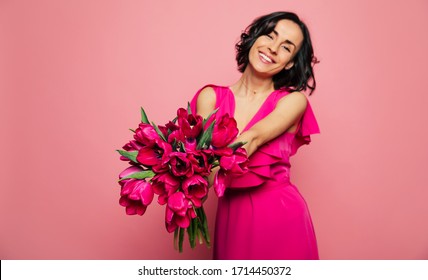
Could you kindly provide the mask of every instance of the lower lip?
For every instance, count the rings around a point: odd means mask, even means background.
[[[261,61],[265,64],[271,64],[273,63],[267,60],[259,53],[259,57]]]

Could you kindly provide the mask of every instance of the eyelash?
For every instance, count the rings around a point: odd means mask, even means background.
[[[290,49],[288,47],[284,46],[283,48],[287,51],[290,52]],[[273,39],[273,36],[269,35],[271,34],[266,34],[267,37],[271,39]]]

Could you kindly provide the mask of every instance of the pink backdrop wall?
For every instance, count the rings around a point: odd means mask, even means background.
[[[428,259],[428,173],[426,169],[428,150],[426,68],[428,64],[428,2],[423,0],[371,1],[367,0],[247,1],[14,1],[2,0],[0,4],[0,110],[1,118],[0,259],[210,259],[211,251],[201,246],[192,251],[187,247],[182,255],[172,250],[172,236],[164,231],[163,208],[155,204],[142,217],[125,215],[124,208],[118,205],[119,189],[116,176],[127,165],[119,161],[116,151],[132,136],[128,129],[137,125],[141,105],[158,124],[167,121],[179,106],[184,106],[198,88],[207,83],[231,84],[239,77],[234,60],[234,45],[241,31],[257,16],[277,10],[296,11],[309,25],[320,64],[316,66],[318,87],[311,100],[322,130],[310,146],[303,147],[293,161],[293,180],[307,199],[314,221],[322,259]],[[211,195],[209,213],[212,231],[216,198]]]

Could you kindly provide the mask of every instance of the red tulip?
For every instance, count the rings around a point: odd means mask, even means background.
[[[178,227],[185,228],[189,227],[192,218],[196,217],[190,201],[185,197],[184,193],[180,192],[176,192],[168,197],[168,201],[166,209],[165,220],[166,227],[168,232],[172,232]]]
[[[143,180],[130,179],[126,181],[122,188],[121,193],[121,197],[119,201],[120,205],[126,207],[126,213],[129,215],[136,215],[134,214],[142,215],[145,213],[147,206],[153,201],[154,193],[151,184]]]
[[[216,174],[214,179],[213,186],[215,192],[218,197],[222,197],[223,196],[230,179],[229,178],[227,175],[226,171],[220,169]]]
[[[134,140],[132,140],[130,141],[122,147],[125,151],[136,151],[140,150],[143,146],[141,144]]]
[[[178,189],[180,185],[180,181],[174,176],[173,176],[168,172],[164,172],[153,177],[152,181],[153,183],[153,187],[154,193],[158,194],[159,195],[158,199],[158,203],[162,205],[166,204],[168,197],[178,190]]]
[[[215,148],[211,151],[217,156],[232,156],[233,154],[233,149],[227,146],[220,148]]]
[[[144,170],[140,167],[136,166],[131,166],[127,168],[119,174],[119,179],[121,179],[129,175],[139,172],[143,171]],[[125,180],[120,180],[119,183],[122,187],[128,180],[132,180],[130,179],[123,179]]]
[[[192,166],[190,162],[187,158],[187,154],[186,153],[178,152],[173,152],[169,154],[170,160],[171,170],[173,174],[174,175],[179,177],[181,176],[185,176],[189,177],[193,175],[193,170]]]
[[[131,200],[124,196],[120,198],[119,203],[122,206],[126,207],[126,214],[129,215],[137,215],[135,214],[142,216],[145,212],[147,208],[148,207],[144,205],[140,202],[142,201],[137,201]]]
[[[188,114],[187,110],[181,108],[177,110],[178,123],[179,125],[181,130],[187,139],[188,138],[197,138],[202,131],[203,127],[203,118],[199,115]]]
[[[208,193],[208,183],[206,179],[199,175],[193,175],[193,176],[185,179],[182,184],[182,188],[186,197],[191,200],[195,207],[201,207],[202,203],[202,199],[206,197]]]
[[[212,135],[212,140],[211,145],[217,148],[221,148],[226,146],[230,144],[236,137],[238,134],[237,124],[235,119],[228,116],[230,115],[226,114],[222,116],[221,117],[219,121],[215,123]]]
[[[187,138],[186,140],[185,138],[184,144],[184,148],[186,152],[190,152],[195,151],[197,147],[197,143],[195,138]]]
[[[245,173],[248,169],[248,159],[246,151],[244,148],[239,148],[230,156],[222,156],[219,161],[221,169],[223,169],[229,173],[227,174],[241,175]]]
[[[132,180],[127,181],[122,188],[121,192],[121,196],[127,196],[129,199],[134,200],[141,200],[142,204],[146,205],[146,206],[150,204],[152,202],[154,195],[153,189],[151,184],[144,180],[130,179]]]
[[[147,146],[143,147],[138,151],[137,161],[146,166],[152,167],[153,171],[158,173],[163,171],[168,170],[167,164],[169,160],[169,156],[172,151],[172,148],[170,144],[160,139],[157,139],[152,147]]]
[[[210,157],[211,159],[212,155],[204,150],[196,150],[188,152],[187,157],[189,160],[191,164],[193,171],[198,174],[202,176],[207,176],[210,174],[212,165],[210,162]]]
[[[134,135],[134,139],[140,143],[146,146],[152,146],[155,144],[156,140],[160,139],[160,137],[152,125],[144,123],[140,123],[138,128],[136,130]]]

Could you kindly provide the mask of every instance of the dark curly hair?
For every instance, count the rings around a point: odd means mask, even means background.
[[[241,35],[240,40],[235,46],[237,52],[236,59],[238,65],[238,69],[242,74],[249,63],[249,51],[258,37],[271,33],[274,29],[278,21],[285,19],[295,22],[301,29],[303,36],[303,41],[300,49],[294,58],[294,66],[287,70],[285,69],[273,76],[274,88],[276,89],[285,88],[298,91],[302,91],[309,89],[309,95],[316,89],[316,83],[313,70],[313,65],[319,62],[314,55],[312,44],[308,28],[299,18],[297,15],[291,12],[275,12],[273,13],[256,18],[246,29]]]

